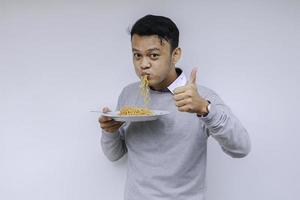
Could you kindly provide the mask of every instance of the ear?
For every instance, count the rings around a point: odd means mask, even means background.
[[[178,62],[181,57],[181,48],[178,47],[174,49],[172,53],[172,62],[174,65]]]

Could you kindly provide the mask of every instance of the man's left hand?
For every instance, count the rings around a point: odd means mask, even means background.
[[[198,115],[202,115],[208,113],[207,107],[209,103],[208,102],[208,101],[199,95],[197,88],[196,79],[197,70],[198,69],[194,68],[191,73],[190,78],[185,86],[182,86],[177,88],[173,91],[174,93],[174,98],[176,106],[177,106],[179,111],[184,112],[197,113]]]

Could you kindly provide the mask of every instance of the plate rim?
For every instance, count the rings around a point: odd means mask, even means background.
[[[149,117],[156,117],[169,114],[170,112],[171,111],[163,110],[150,110],[156,114],[152,115],[119,115],[120,110],[115,110],[117,111],[113,111],[107,112],[105,113],[101,112],[101,115],[113,118],[132,118]]]

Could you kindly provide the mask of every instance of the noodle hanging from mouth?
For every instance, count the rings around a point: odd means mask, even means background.
[[[144,98],[144,104],[146,108],[149,102],[150,102],[149,91],[149,84],[148,75],[144,75],[141,79],[140,86],[141,90],[141,94]]]

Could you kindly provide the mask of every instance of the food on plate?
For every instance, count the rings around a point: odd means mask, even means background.
[[[154,114],[151,110],[147,108],[139,107],[137,107],[125,106],[121,108],[120,111],[119,115],[125,115],[129,116],[140,115],[152,115]]]

